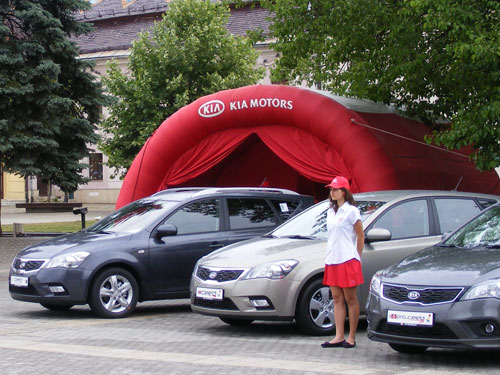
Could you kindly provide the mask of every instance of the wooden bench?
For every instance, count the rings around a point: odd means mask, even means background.
[[[71,212],[75,208],[82,207],[82,203],[64,202],[35,202],[31,203],[16,203],[16,208],[25,208],[27,213],[38,213],[59,212]]]

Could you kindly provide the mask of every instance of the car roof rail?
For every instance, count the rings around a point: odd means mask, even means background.
[[[247,187],[228,187],[226,188],[207,188],[200,191],[194,194],[193,196],[199,196],[211,194],[224,193],[239,193],[246,192],[250,193],[255,192],[277,194],[281,194],[300,195],[296,192],[288,189],[272,188]]]
[[[159,191],[151,195],[154,196],[168,194],[180,192],[191,192],[195,193],[206,189],[207,188],[199,187],[183,187],[179,188],[172,188]]]

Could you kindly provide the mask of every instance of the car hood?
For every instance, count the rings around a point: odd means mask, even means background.
[[[127,242],[132,235],[129,233],[101,233],[80,231],[75,233],[53,238],[28,247],[19,252],[17,256],[32,259],[48,259],[64,252],[83,251],[87,251],[92,252],[102,247],[109,247],[111,241],[114,248],[120,242]]]
[[[384,273],[384,282],[391,282],[399,284],[412,285],[466,286],[471,285],[492,278],[500,277],[500,249],[482,247],[472,248],[455,248],[435,246],[416,253],[406,258],[387,269]]]
[[[292,259],[303,261],[313,258],[319,258],[323,260],[325,255],[326,245],[324,240],[297,239],[289,238],[275,238],[259,237],[230,245],[225,247],[206,256],[201,259],[200,264],[206,266],[219,267],[223,268],[228,267],[248,268],[265,263],[277,260]]]

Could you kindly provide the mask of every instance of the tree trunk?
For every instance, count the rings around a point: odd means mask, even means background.
[[[51,202],[52,186],[50,179],[48,182],[48,202]]]

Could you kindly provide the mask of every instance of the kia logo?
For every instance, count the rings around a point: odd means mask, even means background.
[[[212,100],[200,106],[199,111],[198,109],[198,114],[202,117],[208,118],[217,116],[223,113],[225,106],[223,102],[219,100]]]
[[[420,297],[420,293],[416,291],[410,291],[407,296],[408,296],[409,299],[414,300],[421,298]]]

